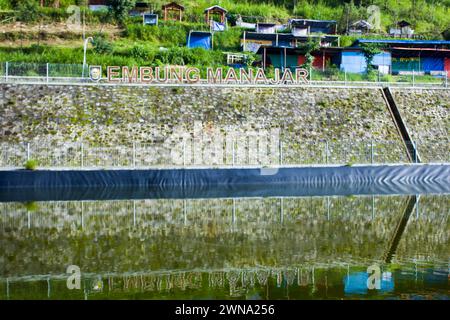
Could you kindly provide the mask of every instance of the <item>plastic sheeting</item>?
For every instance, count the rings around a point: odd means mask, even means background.
[[[211,33],[207,32],[191,32],[188,36],[187,45],[188,48],[203,48],[208,50],[212,48],[212,37]]]
[[[211,20],[210,27],[211,25],[211,30],[214,31],[225,31],[226,29],[226,23],[222,23]]]
[[[303,196],[385,194],[410,194],[443,193],[450,194],[450,165],[394,165],[396,166],[309,167],[270,169],[247,168],[213,169],[120,170],[32,171],[21,170],[11,171],[0,171],[0,201],[63,200],[96,199],[178,198],[200,198],[278,196]]]
[[[358,51],[343,51],[342,53],[341,66],[341,70],[350,73],[362,73],[366,72],[367,66],[365,58],[362,52]],[[388,68],[391,66],[392,62],[391,54],[388,52],[383,52],[374,56],[371,64],[382,68],[387,66]]]
[[[442,57],[424,57],[421,59],[422,71],[428,72],[433,71],[444,71],[444,58]]]

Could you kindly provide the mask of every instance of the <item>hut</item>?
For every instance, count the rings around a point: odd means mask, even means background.
[[[107,10],[108,8],[108,1],[106,0],[89,0],[88,5],[90,10],[94,11]]]
[[[389,34],[394,37],[408,38],[412,38],[414,31],[411,27],[410,23],[404,20],[403,20],[399,22],[398,22],[395,27],[391,28],[390,29]]]
[[[206,23],[210,24],[210,20],[213,20],[219,22],[223,24],[226,23],[226,16],[227,10],[217,5],[214,5],[204,10]],[[213,18],[215,17],[219,18],[216,20]]]
[[[372,25],[368,22],[364,20],[358,20],[350,25],[350,29],[348,30],[349,34],[359,34],[368,33],[371,28],[372,30]]]
[[[140,1],[136,1],[138,2],[135,2],[134,8],[130,10],[129,14],[131,15],[129,16],[141,16],[150,11],[150,7],[148,3],[146,2]]]
[[[180,21],[182,20],[182,16],[185,9],[184,6],[181,5],[175,2],[171,2],[162,6],[163,16],[163,20],[165,21],[172,20],[176,21]]]
[[[309,34],[312,33],[335,34],[336,34],[337,22],[334,20],[322,20],[300,19],[289,19],[289,25],[295,33],[295,29],[306,29],[306,31],[301,32],[303,33]]]
[[[276,31],[276,24],[274,23],[257,23],[256,26],[256,32],[259,33],[264,33],[268,34],[275,33]]]

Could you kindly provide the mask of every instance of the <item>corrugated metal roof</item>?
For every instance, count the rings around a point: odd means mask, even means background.
[[[375,39],[357,39],[356,42],[361,43],[376,43],[397,44],[413,44],[434,45],[450,45],[450,41],[438,40],[399,40],[389,39],[385,40]]]

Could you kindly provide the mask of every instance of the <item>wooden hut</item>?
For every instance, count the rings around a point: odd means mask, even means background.
[[[182,19],[182,15],[185,9],[184,6],[181,5],[175,2],[171,2],[162,6],[163,16],[163,20],[165,21],[172,20],[177,21],[181,21]]]
[[[217,5],[214,5],[214,6],[207,8],[204,11],[205,15],[205,19],[206,23],[210,24],[210,20],[212,20],[214,16],[217,16],[220,23],[224,24],[226,21],[226,16],[227,10]]]

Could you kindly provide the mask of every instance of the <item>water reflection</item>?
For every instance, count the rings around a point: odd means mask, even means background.
[[[92,201],[0,202],[0,239],[2,250],[0,254],[0,299],[52,298],[85,299],[108,298],[147,298],[166,299],[190,298],[295,299],[322,298],[418,298],[448,299],[448,247],[450,195],[423,195],[419,196],[377,196],[192,199],[157,199]],[[82,288],[78,290],[67,290],[65,269],[71,264],[78,265],[82,272]],[[367,289],[367,268],[375,264],[381,268],[380,289]]]

